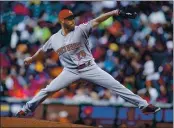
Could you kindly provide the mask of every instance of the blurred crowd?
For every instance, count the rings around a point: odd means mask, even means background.
[[[62,69],[59,58],[55,52],[51,51],[46,54],[44,58],[40,58],[34,63],[26,67],[23,62],[24,58],[33,55],[49,38],[53,34],[57,32],[60,28],[57,15],[60,10],[67,7],[73,11],[77,16],[75,20],[77,25],[93,19],[101,14],[117,8],[125,8],[130,11],[137,11],[138,15],[135,20],[127,19],[123,19],[120,17],[111,17],[99,25],[98,28],[94,29],[89,39],[91,50],[96,62],[101,68],[109,73],[117,80],[130,90],[144,98],[150,103],[160,102],[165,103],[169,103],[173,102],[172,96],[173,92],[173,19],[172,1],[140,2],[121,1],[117,2],[116,1],[86,2],[65,1],[61,2],[53,1],[33,1],[17,2],[1,2],[0,11],[2,21],[0,24],[0,59],[1,77],[0,86],[2,96],[20,98],[24,99],[33,97],[40,89],[45,87],[52,80],[61,73]],[[75,82],[51,96],[51,98],[68,99],[72,99],[78,101],[105,100],[114,103],[119,103],[121,104],[125,102],[122,98],[114,94],[109,90],[84,80],[80,80]]]

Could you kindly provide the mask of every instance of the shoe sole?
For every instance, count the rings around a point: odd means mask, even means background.
[[[14,117],[21,118],[30,118],[34,116],[34,113],[28,113],[24,115],[17,115]]]
[[[142,114],[152,114],[156,113],[162,109],[160,108],[159,108],[154,111],[156,112],[148,112]]]
[[[159,108],[153,113],[155,113],[161,110],[161,108]]]
[[[23,111],[21,112],[20,110],[19,112],[15,114],[15,117],[19,118],[23,118],[26,117],[27,114]],[[21,115],[21,113],[22,113],[22,114]]]

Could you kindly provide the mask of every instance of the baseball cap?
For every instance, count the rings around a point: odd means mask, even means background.
[[[60,11],[58,15],[59,20],[61,21],[61,20],[69,18],[72,19],[74,18],[74,16],[71,10],[67,9],[64,9]]]

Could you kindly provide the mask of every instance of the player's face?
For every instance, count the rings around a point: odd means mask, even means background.
[[[70,16],[70,17],[64,19],[64,23],[63,24],[65,28],[71,31],[73,31],[75,27],[75,23],[74,16]]]

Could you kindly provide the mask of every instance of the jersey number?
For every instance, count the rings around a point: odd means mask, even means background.
[[[78,54],[77,52],[77,56],[79,60],[80,60],[86,56],[86,54],[84,50],[81,50]]]

